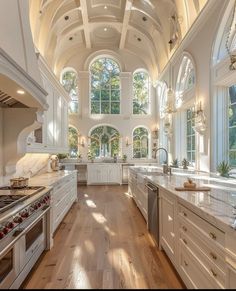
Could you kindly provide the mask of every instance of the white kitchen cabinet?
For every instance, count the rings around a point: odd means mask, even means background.
[[[103,184],[121,184],[121,169],[120,165],[116,164],[88,164],[87,167],[87,183],[88,185]]]
[[[176,243],[176,239],[175,218],[175,211],[176,201],[175,197],[174,197],[166,191],[162,190],[161,189],[159,193],[160,197],[160,204],[159,202],[160,210],[159,208],[160,214],[160,241],[161,245],[173,263],[176,264],[176,248],[175,250]]]
[[[68,152],[68,97],[66,93],[59,83],[57,79],[48,70],[45,65],[41,65],[41,71],[44,88],[48,93],[47,97],[47,102],[49,106],[48,110],[44,112],[43,123],[42,127],[38,131],[32,132],[28,140],[27,148],[27,152],[38,152],[55,153],[59,153]],[[42,138],[39,142],[36,136],[41,129]]]
[[[53,234],[57,228],[71,207],[73,203],[77,200],[77,174],[78,173],[74,172],[73,173],[65,177],[56,183],[53,187],[52,195],[51,199],[52,211],[52,224]]]

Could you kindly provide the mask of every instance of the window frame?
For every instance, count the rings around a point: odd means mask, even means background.
[[[186,116],[186,157],[190,164],[190,166],[191,166],[195,167],[196,163],[196,140],[197,136],[195,131],[193,127],[194,127],[195,123],[194,110],[194,106],[187,108],[186,112],[185,110]],[[188,135],[188,123],[190,123],[191,131],[190,135],[189,133]],[[188,138],[191,138],[190,149],[188,147]],[[192,112],[189,114],[192,114],[191,118],[188,118],[188,112]],[[188,153],[190,153],[191,157],[191,159],[188,158]],[[194,138],[194,150],[193,147],[193,136]],[[193,154],[194,153],[195,158],[193,161]]]
[[[121,111],[122,107],[121,105],[121,101],[122,93],[121,95],[122,90],[121,77],[121,67],[118,61],[113,58],[114,57],[108,56],[98,56],[97,58],[92,61],[89,67],[89,112],[90,116],[97,116],[101,115],[110,116],[120,116],[122,112]],[[112,89],[109,81],[109,100],[103,100],[101,99],[101,95],[102,91],[108,91],[108,89],[102,88],[99,89],[100,93],[100,100],[98,101],[92,101],[92,74],[91,69],[92,65],[101,59],[108,59],[115,63],[119,69],[119,75],[117,75],[119,78],[119,89]],[[95,102],[99,103],[99,113],[92,113],[92,102]],[[112,103],[118,103],[119,105],[119,113],[111,113]],[[107,103],[109,102],[109,109],[109,113],[102,113],[102,103]],[[112,100],[112,91],[119,91],[119,101],[116,101]]]
[[[135,127],[132,132],[132,159],[135,160],[145,160],[150,159],[151,153],[151,134],[149,128],[145,127],[147,126],[140,125],[140,126]],[[147,132],[148,147],[147,148],[147,157],[143,157],[137,158],[134,157],[134,134],[135,130],[140,129],[138,128],[142,128],[146,130]],[[142,149],[142,148],[141,146],[140,149],[140,153]]]

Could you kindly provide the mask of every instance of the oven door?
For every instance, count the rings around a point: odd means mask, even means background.
[[[16,242],[15,244],[5,251],[4,250],[4,254],[1,255],[0,260],[0,289],[9,289],[9,288],[19,274],[20,272],[20,261],[19,242]]]
[[[21,239],[20,248],[20,254],[21,270],[32,260],[36,261],[45,249],[46,247],[46,216],[44,215],[39,219],[32,224],[31,225],[27,230],[24,235]]]

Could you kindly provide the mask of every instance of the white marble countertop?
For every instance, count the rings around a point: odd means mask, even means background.
[[[135,169],[133,166],[132,170],[144,176],[146,180],[152,182],[153,184],[170,192],[177,197],[178,201],[188,207],[208,221],[222,229],[236,229],[236,180],[218,177],[218,176],[205,173],[193,173],[177,171],[170,176],[168,175],[152,175],[150,172],[154,169],[149,169],[148,175],[145,175],[145,172],[141,173],[139,168]],[[210,192],[188,191],[176,191],[174,187],[182,187],[183,183],[187,181],[187,177],[189,177],[199,186],[206,186],[211,188]],[[161,174],[161,167],[160,172]]]
[[[29,179],[29,185],[46,186],[52,186],[59,181],[67,176],[77,172],[76,170],[68,171],[70,170],[61,170],[59,171],[55,171],[50,173],[46,173],[39,175],[37,175]]]

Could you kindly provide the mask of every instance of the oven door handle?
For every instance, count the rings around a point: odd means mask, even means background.
[[[154,188],[150,187],[150,185],[146,184],[145,186],[150,190],[153,192],[156,192],[158,190],[155,186]]]
[[[13,235],[16,233],[16,237],[3,249],[0,253],[0,258],[10,249],[14,246],[14,245],[28,230],[35,224],[48,212],[51,207],[49,205],[34,221],[25,228],[20,229],[15,231],[15,233]]]

